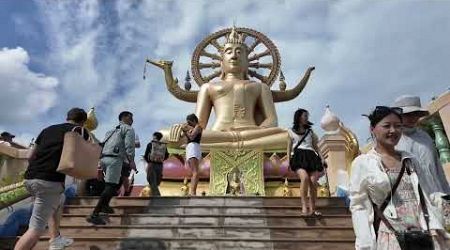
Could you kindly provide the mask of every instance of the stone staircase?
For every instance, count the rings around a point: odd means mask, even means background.
[[[108,216],[109,222],[106,226],[91,226],[85,219],[95,206],[97,198],[93,197],[81,197],[70,200],[69,204],[65,206],[61,227],[62,234],[75,239],[75,243],[68,249],[176,249],[323,249],[333,248],[333,250],[354,249],[354,233],[352,227],[350,215],[343,200],[338,198],[319,198],[317,204],[318,210],[324,214],[321,218],[317,218],[300,216],[300,201],[298,197],[208,197],[169,197],[153,198],[131,197],[112,199],[111,206],[115,209],[115,214]],[[48,249],[47,238],[42,238],[35,249]]]

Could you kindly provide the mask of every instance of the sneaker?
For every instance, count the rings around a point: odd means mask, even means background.
[[[107,207],[103,207],[100,212],[103,213],[110,214],[114,214],[114,209],[109,206],[105,206]]]
[[[74,240],[70,238],[69,238],[59,235],[59,236],[55,238],[51,241],[48,243],[50,243],[49,250],[61,250],[73,244]]]
[[[105,220],[98,215],[90,215],[87,219],[86,217],[86,221],[95,225],[106,225],[106,224]]]

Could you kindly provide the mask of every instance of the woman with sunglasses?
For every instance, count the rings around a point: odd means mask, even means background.
[[[443,236],[445,234],[442,224],[438,219],[440,217],[435,208],[431,206],[429,200],[422,192],[414,169],[418,167],[418,162],[410,153],[394,150],[401,136],[402,128],[401,109],[379,106],[368,116],[370,123],[370,129],[374,142],[374,147],[366,154],[358,156],[352,163],[350,182],[350,207],[356,239],[356,249],[379,250],[419,249],[423,250],[434,249],[449,249]],[[411,233],[418,232],[425,232],[425,239],[414,242],[410,240],[404,242],[401,238],[397,239],[396,233],[407,232]],[[409,244],[413,243],[415,248],[409,248],[402,244]]]
[[[309,114],[307,110],[303,109],[298,109],[294,115],[293,127],[287,131],[291,139],[291,148],[290,169],[295,172],[296,172],[300,180],[300,193],[302,209],[302,215],[309,215],[320,216],[321,212],[317,211],[315,206],[317,195],[317,181],[319,173],[323,171],[324,162],[320,156],[317,144],[318,142],[318,138],[312,130],[310,126],[314,125],[309,121]],[[310,212],[308,212],[307,199],[309,189],[309,204]]]

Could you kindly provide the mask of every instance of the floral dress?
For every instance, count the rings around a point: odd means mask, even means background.
[[[405,231],[409,229],[420,229],[420,214],[417,212],[421,210],[419,201],[415,194],[410,176],[405,172],[396,191],[393,195],[392,201],[396,209],[397,214],[397,218],[387,218],[388,220],[396,231]],[[377,250],[401,250],[395,235],[382,221],[378,233],[377,246]],[[437,236],[433,236],[435,250],[447,249],[445,239]],[[389,170],[387,171],[391,184],[395,183],[400,172],[400,167],[399,169]]]

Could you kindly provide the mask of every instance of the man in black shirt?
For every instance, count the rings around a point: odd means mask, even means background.
[[[34,198],[34,205],[27,232],[22,236],[15,246],[15,250],[32,249],[35,245],[48,226],[50,241],[50,250],[63,249],[73,243],[73,240],[60,235],[59,231],[59,227],[62,209],[62,205],[64,201],[64,189],[65,175],[56,171],[58,167],[63,148],[65,133],[73,130],[77,131],[81,131],[83,125],[87,119],[87,114],[83,109],[77,108],[72,108],[67,114],[67,123],[53,125],[44,129],[36,139],[34,148],[29,159],[29,165],[25,173],[25,186],[27,190]],[[85,139],[89,137],[88,133],[85,129],[84,133]]]
[[[144,156],[145,161],[148,163],[147,170],[147,180],[151,189],[152,196],[161,196],[159,189],[160,184],[162,179],[163,167],[163,161],[167,159],[169,155],[166,144],[161,142],[160,141],[163,135],[159,132],[155,132],[153,135],[153,139],[147,146]]]

